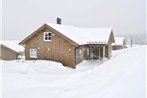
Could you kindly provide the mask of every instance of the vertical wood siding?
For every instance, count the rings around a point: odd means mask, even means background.
[[[0,59],[5,60],[16,60],[17,54],[18,53],[2,45],[0,45],[0,50],[1,54],[0,55]]]
[[[75,67],[74,52],[75,46],[74,46],[64,39],[57,34],[57,32],[53,32],[50,30],[46,28],[45,28],[41,30],[35,35],[25,43],[25,51],[26,59],[31,59],[30,56],[30,48],[37,48],[38,50],[38,59],[49,60],[57,61],[62,63],[66,66],[75,68],[73,67]],[[44,41],[44,32],[48,32],[46,31],[51,32],[52,32],[52,41]]]

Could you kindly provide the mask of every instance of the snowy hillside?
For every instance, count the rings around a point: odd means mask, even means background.
[[[146,69],[145,71],[146,65],[146,56],[145,52],[146,50],[146,46],[139,46],[141,47],[136,47],[113,52],[113,56],[110,60],[98,61],[84,61],[78,65],[76,69],[67,68],[62,66],[62,64],[56,62],[48,61],[27,61],[24,63],[19,63],[15,61],[1,61],[2,63],[1,69],[2,69],[3,94],[3,98],[145,98],[145,89],[146,81],[145,77]]]

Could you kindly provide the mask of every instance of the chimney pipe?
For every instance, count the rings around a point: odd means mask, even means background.
[[[61,24],[61,18],[57,17],[57,24]]]

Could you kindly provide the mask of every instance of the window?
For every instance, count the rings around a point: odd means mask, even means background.
[[[87,48],[87,55],[89,55],[89,48]]]
[[[44,41],[51,41],[52,39],[52,33],[50,32],[44,32]]]
[[[37,49],[35,48],[31,48],[30,51],[30,58],[37,58]]]
[[[82,49],[80,49],[79,52],[80,56],[82,53]]]

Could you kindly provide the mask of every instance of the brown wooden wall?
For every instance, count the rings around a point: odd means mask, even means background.
[[[37,48],[38,50],[38,59],[49,60],[57,61],[62,63],[66,66],[73,67],[74,69],[75,65],[75,55],[74,57],[75,46],[71,44],[67,41],[57,34],[57,32],[49,30],[50,29],[45,28],[41,30],[36,33],[37,34],[32,37],[32,38],[25,42],[25,55],[27,60],[31,59],[30,56],[30,48]],[[47,31],[52,32],[52,36],[53,34],[55,35],[53,36],[52,37],[52,41],[44,41],[44,32]]]
[[[9,48],[3,45],[0,45],[0,59],[5,60],[16,60],[17,54],[17,52],[13,50],[12,50]]]
[[[106,46],[105,51],[105,56],[110,59],[112,55],[112,45],[110,44]]]

